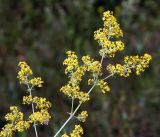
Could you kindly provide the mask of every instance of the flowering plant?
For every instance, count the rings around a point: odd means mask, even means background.
[[[66,51],[67,57],[62,64],[66,66],[65,70],[65,74],[67,75],[69,80],[67,84],[61,87],[60,91],[70,98],[71,98],[71,110],[69,113],[69,117],[55,134],[54,137],[57,137],[65,126],[69,123],[72,118],[76,118],[80,122],[85,122],[88,116],[88,112],[85,110],[79,112],[79,108],[86,102],[90,100],[90,95],[94,88],[98,87],[103,94],[107,94],[110,90],[110,88],[106,80],[114,75],[118,75],[124,77],[128,77],[134,70],[137,75],[139,75],[148,67],[152,57],[147,53],[142,56],[128,56],[124,57],[124,64],[109,64],[105,67],[109,74],[108,76],[103,76],[103,72],[102,70],[104,58],[113,58],[117,52],[124,50],[124,43],[119,39],[124,35],[116,19],[110,11],[103,12],[103,17],[102,19],[104,23],[102,28],[99,29],[94,32],[94,38],[98,43],[100,48],[99,53],[101,57],[100,61],[93,59],[88,55],[84,56],[79,60],[75,52],[71,51]],[[20,67],[17,78],[19,79],[20,83],[26,85],[28,95],[23,97],[23,105],[31,105],[32,110],[32,114],[29,115],[27,119],[24,119],[24,113],[20,112],[17,106],[10,106],[10,113],[6,114],[5,118],[8,123],[2,129],[0,133],[0,137],[12,137],[13,132],[22,132],[29,128],[33,125],[35,132],[36,137],[38,137],[37,125],[47,125],[52,117],[49,110],[52,106],[50,102],[45,98],[34,96],[32,94],[33,89],[37,87],[42,87],[44,81],[39,77],[33,77],[33,73],[31,69],[26,62],[19,62],[18,66]],[[76,124],[73,130],[70,134],[66,133],[61,136],[63,137],[79,137],[83,135],[83,129],[80,124]],[[89,74],[88,85],[91,88],[87,91],[83,91],[80,87],[80,84],[86,74]],[[75,102],[79,102],[77,106],[75,106]]]

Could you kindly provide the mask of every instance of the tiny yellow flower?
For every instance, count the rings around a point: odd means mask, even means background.
[[[29,84],[31,84],[34,88],[34,86],[38,87],[42,87],[42,83],[43,85],[44,81],[42,81],[41,77],[34,77],[36,78],[32,78],[29,82]]]
[[[78,120],[82,122],[85,122],[88,116],[88,115],[87,111],[82,111],[77,117]]]
[[[110,86],[109,88],[108,83],[103,80],[99,80],[97,83],[98,88],[99,87],[101,92],[104,93],[111,91],[110,90]]]
[[[83,136],[83,130],[81,126],[79,125],[75,125],[75,126],[74,130],[70,133],[70,137],[81,137],[82,134]]]

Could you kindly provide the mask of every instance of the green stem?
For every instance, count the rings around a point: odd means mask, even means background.
[[[36,137],[38,137],[37,127],[35,121],[33,125],[34,128]],[[32,96],[32,87],[28,86],[30,85],[28,84],[27,83],[28,89],[30,96]],[[32,104],[32,114],[36,113],[35,112],[34,105],[32,102],[31,106]]]

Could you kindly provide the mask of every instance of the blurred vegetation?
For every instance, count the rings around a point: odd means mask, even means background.
[[[53,104],[52,112],[53,116],[53,120],[45,127],[39,127],[40,136],[51,136],[61,125],[68,116],[66,112],[69,111],[70,103],[67,98],[58,92],[60,87],[64,84],[67,79],[64,74],[64,67],[62,67],[62,62],[65,57],[65,51],[70,49],[75,51],[80,56],[88,54],[95,58],[98,58],[97,45],[93,38],[93,32],[102,25],[101,16],[104,10],[112,10],[119,22],[124,32],[124,39],[126,46],[125,52],[118,56],[112,61],[121,62],[122,56],[131,54],[134,55],[146,52],[150,53],[153,57],[152,63],[149,69],[141,76],[133,76],[127,79],[115,77],[111,78],[109,82],[111,86],[111,93],[105,97],[95,92],[90,102],[84,106],[89,112],[89,117],[87,121],[87,125],[83,125],[85,132],[85,137],[158,137],[160,133],[160,86],[160,29],[160,1],[156,0],[87,0],[89,1],[81,0],[21,0],[0,0],[0,98],[0,124],[1,128],[5,122],[3,117],[8,111],[9,106],[14,104],[20,106],[26,113],[30,113],[30,110],[21,105],[22,97],[25,93],[25,87],[20,86],[16,77],[18,69],[17,65],[20,60],[26,60],[33,70],[43,78],[45,82],[43,89],[37,89],[34,94],[47,97]],[[15,136],[18,137],[35,136],[33,131],[29,131]],[[72,121],[64,131],[72,129]],[[105,59],[105,63],[111,62],[112,60]]]

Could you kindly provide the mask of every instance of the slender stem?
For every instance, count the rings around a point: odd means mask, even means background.
[[[94,84],[87,93],[90,94],[93,89],[96,85],[96,81]]]
[[[101,80],[105,80],[114,75],[116,73],[113,73],[104,78]]]
[[[35,121],[33,127],[34,125],[34,128],[36,136],[37,137],[38,137],[37,127],[36,126]],[[34,115],[34,106],[32,102],[32,111]]]
[[[67,124],[74,116],[76,112],[77,112],[80,107],[82,103],[80,103],[74,111],[69,117],[66,121],[61,127],[58,131],[54,136],[54,137],[58,137],[57,136],[61,131]]]
[[[115,72],[113,73],[102,79],[102,80],[106,80],[107,79],[115,74]],[[126,67],[126,69],[131,69],[135,67],[133,66],[131,67]]]
[[[103,54],[100,62],[102,66],[102,64],[104,59],[104,52]]]
[[[36,126],[35,121],[33,125],[34,128],[36,137],[38,137],[37,127]],[[28,89],[30,96],[32,96],[32,87],[28,86],[30,85],[28,84],[27,83]],[[32,113],[34,114],[35,113],[34,104],[32,102]]]

